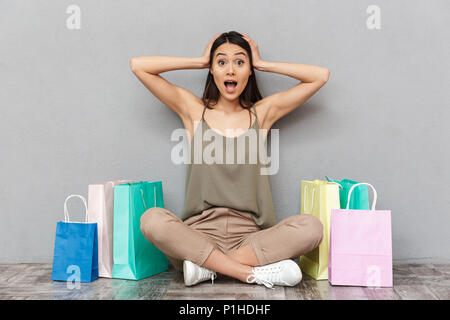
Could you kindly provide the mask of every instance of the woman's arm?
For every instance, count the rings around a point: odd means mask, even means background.
[[[271,72],[281,74],[292,77],[299,80],[303,83],[322,82],[327,82],[329,78],[330,71],[326,68],[318,66],[311,65],[299,63],[270,62],[264,61],[259,61],[255,67],[258,70],[267,72]]]
[[[199,69],[206,68],[208,63],[204,61],[202,57],[196,58],[179,57],[163,56],[144,56],[132,58],[130,62],[130,66],[133,72],[138,71],[143,71],[155,75],[165,72],[174,70],[187,69]]]
[[[329,69],[318,66],[296,63],[273,62],[263,61],[260,56],[257,44],[245,34],[244,37],[250,45],[252,50],[252,58],[254,68],[261,71],[272,72],[287,75],[301,81],[300,83],[290,89],[273,94],[257,102],[255,105],[259,107],[263,116],[262,128],[269,129],[278,120],[302,105],[328,81],[330,73]]]
[[[201,111],[202,100],[189,91],[173,84],[163,78],[159,74],[164,72],[182,69],[200,69],[209,67],[210,50],[213,42],[220,34],[216,34],[207,45],[202,56],[197,58],[176,57],[166,56],[146,56],[131,58],[130,65],[132,71],[144,85],[148,89],[161,101],[179,115],[186,127],[191,128],[192,115],[196,112],[195,106],[198,106]]]
[[[193,107],[200,99],[189,91],[181,87],[171,83],[159,75],[159,73],[173,70],[186,69],[196,69],[203,68],[207,65],[202,58],[168,57],[170,56],[144,56],[131,59],[130,64],[131,70],[147,89],[163,103],[176,113],[182,120],[185,125],[190,122]]]

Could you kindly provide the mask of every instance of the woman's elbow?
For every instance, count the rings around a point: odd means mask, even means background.
[[[131,58],[130,61],[130,68],[134,73],[137,69],[137,60],[134,56],[134,58]]]
[[[324,72],[323,77],[323,81],[326,82],[329,80],[330,74],[330,70],[325,68],[323,74]]]

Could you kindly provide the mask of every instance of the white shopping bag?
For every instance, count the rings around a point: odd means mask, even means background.
[[[88,188],[88,218],[89,222],[96,222],[98,227],[98,259],[99,277],[104,277],[111,278],[113,265],[113,228],[114,206],[114,186],[122,183],[135,182],[132,180],[115,180],[102,183],[90,184]]]

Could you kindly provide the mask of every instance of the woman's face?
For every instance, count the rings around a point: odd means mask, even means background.
[[[235,44],[229,43],[224,43],[215,50],[210,70],[213,76],[215,84],[224,98],[231,100],[237,99],[246,87],[248,79],[251,74],[250,61],[247,52],[241,47]],[[233,81],[237,84],[225,84],[229,81]]]

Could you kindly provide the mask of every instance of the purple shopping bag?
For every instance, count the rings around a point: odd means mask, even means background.
[[[331,209],[329,264],[328,269],[330,285],[361,286],[392,287],[393,283],[392,276],[392,247],[391,224],[391,210],[375,210],[377,195],[375,188],[371,185],[367,183],[359,183],[352,186],[348,194],[347,209]],[[373,202],[371,210],[352,210],[348,209],[348,205],[353,189],[357,186],[363,184],[371,187],[374,193]]]

